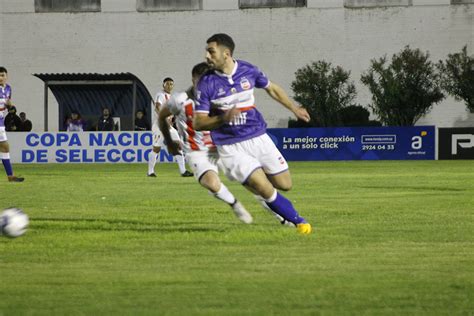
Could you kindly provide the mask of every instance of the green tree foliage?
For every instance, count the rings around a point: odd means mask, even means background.
[[[433,105],[441,101],[444,97],[439,84],[439,76],[435,69],[434,65],[429,61],[429,53],[424,54],[418,49],[411,49],[407,45],[402,52],[393,55],[391,64],[387,65],[387,58],[385,56],[377,60],[375,59],[371,60],[371,67],[361,76],[361,80],[364,85],[368,86],[372,94],[372,102],[369,106],[385,125],[394,126],[412,126],[422,117],[427,114]]]
[[[311,116],[311,121],[306,126],[318,126],[324,127],[337,126],[341,126],[341,120],[339,116],[339,110],[347,106],[352,105],[356,95],[356,91],[354,83],[349,81],[350,72],[344,70],[339,66],[335,67],[331,67],[331,63],[323,61],[318,61],[297,70],[296,73],[296,79],[292,82],[291,87],[295,94],[294,99],[306,108]],[[288,126],[305,126],[304,124],[299,124],[290,121]]]
[[[438,66],[441,77],[441,86],[445,91],[459,101],[463,100],[470,111],[474,113],[474,57],[467,54],[467,45],[462,48],[461,53],[449,54],[447,60],[444,62],[440,60]]]
[[[381,122],[374,120],[369,120],[370,113],[365,107],[358,105],[351,105],[340,109],[338,114],[341,121],[341,126],[350,127],[375,126],[382,126]]]

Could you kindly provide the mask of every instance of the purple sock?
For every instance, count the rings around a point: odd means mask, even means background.
[[[301,223],[306,223],[305,219],[299,216],[298,212],[296,211],[291,202],[278,192],[276,199],[272,202],[265,202],[273,211],[281,216],[285,219],[295,224],[295,225]]]
[[[12,176],[13,174],[12,165],[11,167],[10,159],[2,159],[2,162],[4,166],[7,176]]]

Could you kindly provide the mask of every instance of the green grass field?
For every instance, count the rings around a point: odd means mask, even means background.
[[[158,178],[146,178],[146,165],[14,165],[16,173],[26,177],[26,183],[2,183],[1,207],[18,206],[30,215],[30,228],[25,236],[15,239],[0,237],[0,315],[272,315],[382,315],[474,315],[474,163],[470,161],[317,162],[290,164],[294,185],[293,191],[285,194],[316,229],[311,236],[298,235],[295,229],[280,226],[240,185],[223,180],[253,214],[255,220],[252,225],[241,224],[226,205],[214,199],[191,178],[178,177],[177,165],[157,165]]]

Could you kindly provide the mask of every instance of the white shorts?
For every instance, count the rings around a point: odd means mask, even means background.
[[[271,139],[266,133],[262,135],[245,141],[228,145],[218,145],[219,156],[225,169],[226,176],[231,180],[238,181],[243,184],[247,181],[248,177],[258,168],[262,168],[267,175],[275,175],[284,172],[288,169],[287,161],[279,151]]]
[[[7,141],[7,136],[6,134],[5,127],[0,127],[0,142],[3,142]]]
[[[166,148],[166,146],[164,142],[164,138],[160,130],[159,129],[157,130],[153,130],[152,135],[153,133],[153,143],[152,145],[153,147],[157,147]],[[179,134],[175,128],[170,128],[170,133],[172,140],[176,142],[180,142]]]
[[[219,167],[220,163],[218,154],[216,151],[210,152],[212,151],[193,151],[185,154],[185,158],[186,156],[186,161],[191,168],[193,172],[195,177],[198,181],[203,176],[205,172],[209,171],[213,171],[218,174]]]

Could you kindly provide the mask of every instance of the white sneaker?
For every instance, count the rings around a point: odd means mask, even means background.
[[[276,213],[272,210],[271,209],[267,209],[280,223],[282,225],[290,227],[297,227],[293,223],[285,219],[280,215]]]
[[[239,201],[235,201],[237,202],[232,206],[232,209],[237,218],[244,223],[248,224],[252,223],[253,219],[251,215]]]

